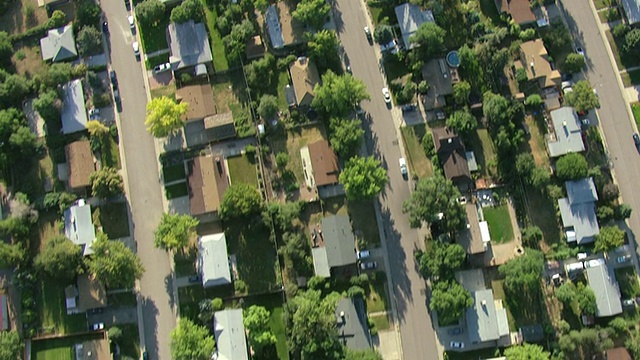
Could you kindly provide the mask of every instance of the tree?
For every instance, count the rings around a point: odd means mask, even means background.
[[[109,340],[111,340],[117,342],[122,338],[122,334],[123,334],[122,330],[118,327],[117,326],[113,326],[108,329],[108,334]]]
[[[275,115],[278,109],[278,101],[277,97],[269,94],[264,94],[260,99],[260,103],[257,110],[259,115],[264,119],[268,120],[272,119]]]
[[[520,153],[516,158],[516,170],[519,176],[520,176],[526,180],[531,174],[536,167],[534,158],[531,153]]]
[[[469,96],[471,92],[471,85],[466,81],[461,81],[453,85],[453,97],[455,102],[459,105],[463,105],[467,103]]]
[[[200,326],[194,323],[186,317],[181,317],[178,322],[178,326],[171,332],[171,337],[170,346],[172,359],[177,360],[209,360],[214,352],[215,342],[208,329],[204,326]]]
[[[537,226],[529,226],[531,227],[526,227],[521,230],[522,239],[524,244],[530,247],[537,247],[540,240],[542,240],[543,236],[542,230]]]
[[[585,61],[584,57],[580,54],[575,53],[571,53],[565,58],[564,69],[565,72],[574,73],[580,72],[585,65]]]
[[[298,219],[304,208],[305,202],[301,201],[295,202],[288,202],[284,203],[274,202],[270,202],[267,206],[267,211],[269,215],[273,217],[276,226],[283,232],[290,230],[293,226],[293,221]]]
[[[376,26],[374,32],[374,38],[378,44],[385,45],[392,41],[394,36],[393,31],[391,26],[387,25],[379,24],[381,25]]]
[[[505,276],[504,287],[513,293],[517,293],[522,291],[531,290],[538,286],[541,278],[544,267],[544,258],[541,252],[533,249],[527,248],[524,254],[511,260],[498,268],[501,275]]]
[[[543,104],[543,100],[541,96],[538,94],[531,94],[526,98],[524,103],[525,105],[535,109],[539,108]]]
[[[330,11],[330,7],[326,0],[303,0],[297,5],[296,9],[292,13],[293,19],[316,30],[320,30],[323,26],[329,16]]]
[[[144,268],[140,260],[123,242],[116,240],[110,240],[105,233],[98,233],[95,240],[92,245],[94,255],[87,261],[89,269],[103,285],[110,289],[127,288],[133,288],[135,281],[141,279],[144,272]]]
[[[344,360],[383,360],[383,356],[374,349],[360,350],[354,350],[347,348]]]
[[[608,349],[612,348],[614,345],[612,338],[611,330],[606,328],[584,328],[579,331],[573,330],[566,334],[561,335],[558,340],[558,345],[564,356],[564,359],[572,360],[593,358],[601,354]]]
[[[34,258],[34,266],[41,272],[52,278],[57,279],[63,282],[70,281],[81,271],[83,256],[81,247],[76,245],[63,235],[57,235],[45,241],[44,249]]]
[[[17,331],[14,330],[10,331],[4,331],[0,332],[0,359],[7,360],[13,360],[22,359],[24,349],[24,345]]]
[[[380,193],[386,185],[388,181],[387,173],[379,161],[372,157],[362,157],[356,156],[349,160],[339,177],[340,182],[344,185],[345,191],[348,199],[355,200],[360,200],[371,199]]]
[[[169,250],[174,250],[183,248],[187,246],[191,238],[196,235],[195,231],[195,227],[199,224],[198,220],[188,215],[172,214],[164,213],[154,234],[154,245],[158,248]]]
[[[75,4],[77,24],[81,28],[89,27],[97,25],[100,19],[101,11],[100,7],[94,2],[89,0],[80,0]]]
[[[11,63],[11,57],[13,54],[13,46],[7,32],[0,31],[0,67],[7,68]]]
[[[466,110],[459,110],[452,113],[446,121],[446,125],[454,130],[458,133],[464,136],[468,136],[477,129],[478,125],[477,119],[470,112]]]
[[[265,347],[271,346],[276,343],[276,337],[270,330],[269,326],[270,316],[270,312],[262,306],[253,305],[244,311],[243,323],[248,333],[248,341],[252,349],[257,353],[261,353]]]
[[[109,133],[109,128],[97,120],[91,120],[86,123],[86,128],[89,133],[92,137],[100,137],[105,135]]]
[[[251,62],[246,68],[246,72],[247,82],[250,88],[259,92],[270,86],[274,78],[276,67],[276,60],[274,56],[270,54],[266,54],[262,59]]]
[[[614,208],[614,218],[620,220],[629,219],[631,215],[632,211],[632,209],[630,205],[626,204],[620,204]]]
[[[147,117],[144,124],[147,125],[147,131],[155,137],[158,138],[166,137],[175,133],[184,126],[184,117],[186,114],[188,107],[188,103],[184,102],[178,104],[172,99],[163,95],[162,97],[152,99],[147,105]],[[152,1],[158,1],[156,0],[145,0],[145,2]]]
[[[605,252],[619,247],[624,244],[625,232],[616,226],[614,225],[612,226],[607,226],[600,229],[600,233],[595,236],[595,243],[594,252]]]
[[[474,302],[469,292],[453,279],[452,281],[439,281],[434,284],[429,305],[430,309],[437,312],[440,324],[452,324],[461,318],[466,308],[472,306]]]
[[[34,99],[32,104],[34,109],[38,112],[41,117],[47,122],[59,121],[60,117],[60,112],[61,102],[57,91],[53,90],[49,90],[44,92],[41,92],[38,98]]]
[[[78,33],[76,41],[77,47],[80,54],[84,56],[91,55],[102,51],[102,35],[100,31],[93,26],[84,26]]]
[[[580,112],[599,107],[600,106],[598,98],[593,89],[587,80],[582,80],[573,85],[573,91],[569,92],[565,94],[565,100],[567,105],[575,108],[579,112]]]
[[[20,126],[9,138],[9,143],[11,150],[15,160],[29,158],[34,155],[39,145],[36,135],[26,126]]]
[[[263,204],[263,200],[262,196],[255,187],[244,183],[234,183],[225,192],[220,205],[219,215],[224,221],[233,218],[247,218],[252,215],[258,214],[262,210]]]
[[[635,28],[625,33],[626,34],[624,38],[623,49],[624,52],[630,55],[636,55],[640,54],[640,29]]]
[[[135,12],[138,22],[145,26],[156,26],[163,17],[165,12],[165,7],[164,3],[159,0],[145,0],[137,5],[135,8]]]
[[[170,18],[171,22],[178,23],[185,23],[193,19],[195,23],[202,22],[205,17],[203,5],[202,1],[196,0],[184,0],[181,4],[173,9],[171,13]]]
[[[524,343],[523,345],[517,346],[512,346],[505,349],[504,355],[510,360],[550,360],[550,353],[544,350],[542,346],[536,344],[532,344]]]
[[[89,179],[92,190],[92,194],[99,198],[106,199],[121,195],[124,191],[123,180],[117,169],[110,167],[103,167],[103,168],[92,173]]]
[[[452,233],[460,229],[465,225],[466,217],[466,213],[463,206],[456,201],[461,196],[457,187],[449,180],[445,179],[441,173],[437,173],[432,177],[420,179],[415,190],[412,194],[410,199],[405,201],[403,205],[403,212],[410,214],[410,223],[412,227],[420,227],[423,222],[432,223],[440,221],[443,228],[447,232]],[[439,221],[439,214],[443,214]]]
[[[420,270],[423,276],[428,277],[432,276],[437,277],[449,277],[462,266],[466,258],[466,253],[463,247],[458,244],[448,244],[438,241],[433,241],[431,245],[427,247],[427,251],[418,253],[417,256],[419,262]]]
[[[290,158],[288,154],[284,152],[281,152],[277,154],[275,159],[276,163],[276,166],[280,169],[285,169],[287,165],[289,162]]]
[[[410,38],[410,42],[420,47],[420,52],[425,59],[430,59],[439,54],[445,50],[444,41],[447,33],[434,22],[424,22]]]
[[[586,159],[582,154],[576,153],[569,153],[559,158],[556,162],[556,167],[555,172],[557,177],[563,181],[570,180],[578,180],[584,178],[588,176],[588,163]]]
[[[342,65],[339,53],[340,44],[335,31],[328,30],[324,29],[316,33],[309,39],[308,48],[310,59],[316,64],[322,74],[326,70],[330,70],[334,72],[342,72]]]
[[[349,158],[352,154],[356,153],[362,142],[364,134],[364,130],[362,127],[362,121],[358,118],[351,119],[337,118],[331,118],[330,122],[331,136],[331,147],[337,152],[340,157]]]
[[[235,62],[244,57],[246,48],[246,43],[254,33],[255,31],[253,24],[250,20],[246,19],[241,22],[241,23],[233,25],[229,34],[223,38],[225,44],[227,59],[232,62]]]
[[[576,286],[572,281],[567,281],[555,290],[557,298],[566,305],[572,308],[576,316],[579,316],[583,314],[594,315],[596,311],[596,303],[595,296],[592,289],[580,282]]]
[[[12,74],[5,77],[4,81],[0,81],[0,104],[0,108],[8,108],[13,106],[20,107],[22,102],[30,91],[29,83],[25,77],[17,74]]]
[[[4,269],[13,268],[19,264],[23,260],[25,255],[24,250],[20,244],[8,244],[4,242],[0,242],[0,269]]]
[[[312,107],[330,116],[339,117],[346,117],[351,111],[355,110],[356,106],[363,100],[368,100],[370,97],[363,82],[348,74],[340,76],[329,70],[322,77],[322,84],[316,85],[315,92],[315,96],[312,102]]]

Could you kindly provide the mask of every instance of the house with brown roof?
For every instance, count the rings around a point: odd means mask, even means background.
[[[73,359],[108,359],[112,358],[109,341],[106,336],[92,340],[84,341],[73,346],[74,355]]]
[[[103,284],[93,275],[86,273],[84,274],[78,275],[77,279],[78,297],[78,308],[84,311],[100,308],[103,308],[107,306],[107,297],[106,290]]]
[[[610,349],[606,351],[606,360],[632,360],[632,358],[630,355],[629,351],[624,347],[618,347],[616,348]]]
[[[255,59],[264,56],[266,49],[263,41],[260,35],[256,35],[245,42],[245,46],[246,44],[245,53],[248,60]]]
[[[331,149],[327,140],[321,140],[302,148],[301,152],[305,152],[308,154],[302,154],[303,162],[303,167],[305,171],[305,176],[312,187],[319,187],[337,184],[339,171],[337,157],[334,151]],[[307,164],[305,158],[310,158],[311,168],[309,169]]]
[[[521,43],[519,50],[519,60],[515,61],[514,65],[516,69],[525,68],[528,80],[537,80],[541,88],[545,88],[555,86],[559,86],[561,83],[561,75],[559,71],[551,67],[548,53],[541,38]]]
[[[446,127],[432,128],[432,134],[435,146],[436,153],[444,172],[445,177],[453,182],[462,192],[467,191],[472,189],[473,183],[467,161],[465,147],[460,137],[456,134],[454,130]]]
[[[291,0],[283,0],[269,6],[265,11],[264,18],[272,47],[276,49],[280,49],[286,46],[298,44],[304,42],[304,26],[293,19],[292,13],[296,8],[295,2]]]
[[[188,185],[190,205],[190,212],[192,216],[217,215],[222,197],[229,185],[229,182],[224,159],[220,157],[208,156],[200,156],[193,159],[188,162]]]
[[[188,105],[186,116],[186,121],[200,120],[208,116],[216,114],[216,107],[213,98],[212,89],[208,82],[202,84],[188,85],[180,88],[176,90],[176,101],[180,103],[185,101]]]
[[[94,159],[89,140],[81,140],[68,144],[65,148],[65,153],[69,171],[68,176],[67,185],[70,191],[79,192],[85,192],[90,183],[89,179],[91,174],[95,171]]]
[[[305,57],[299,57],[296,61],[291,64],[289,70],[290,72],[297,105],[301,107],[310,106],[315,94],[314,89],[316,85],[320,83],[320,76],[315,64]]]
[[[533,23],[537,20],[534,13],[531,9],[531,5],[529,0],[495,0],[495,4],[499,13],[507,13],[511,16],[515,23],[521,25],[525,25]]]

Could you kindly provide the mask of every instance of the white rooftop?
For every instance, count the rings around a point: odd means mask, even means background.
[[[202,276],[202,282],[204,287],[208,287],[222,285],[231,283],[231,278],[227,248],[225,233],[219,233],[217,234],[202,236],[199,241],[199,252],[198,266]]]
[[[96,238],[95,229],[92,218],[91,207],[89,204],[85,204],[83,200],[79,200],[77,204],[64,211],[65,235],[75,244],[82,247],[84,256],[93,254],[93,250],[91,249],[91,245]]]
[[[213,356],[213,359],[222,360],[248,360],[248,350],[243,321],[243,314],[242,309],[229,309],[221,311],[214,312],[214,331],[217,349]]]

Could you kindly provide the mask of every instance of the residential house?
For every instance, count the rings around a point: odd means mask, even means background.
[[[245,54],[248,60],[255,59],[264,56],[266,49],[263,41],[260,35],[256,35],[246,41]]]
[[[219,210],[221,200],[224,193],[230,184],[228,178],[223,158],[207,155],[199,156],[188,161],[187,165],[188,169],[187,183],[189,192],[190,212],[192,216],[198,217],[209,214],[216,216]]]
[[[176,90],[176,101],[180,103],[184,102],[188,104],[185,120],[188,121],[202,120],[206,117],[218,113],[213,99],[213,95],[211,86],[207,81],[200,84],[190,85],[184,86]]]
[[[554,131],[547,139],[548,150],[550,158],[556,158],[569,153],[580,152],[585,151],[585,146],[582,138],[580,121],[574,109],[570,107],[564,107],[550,112]]]
[[[568,242],[572,242],[581,245],[594,242],[596,234],[599,234],[599,227],[596,214],[596,208],[595,204],[598,199],[597,193],[593,178],[590,177],[575,181],[566,181],[565,185],[568,197],[559,199],[558,203],[563,225],[564,231]]]
[[[430,85],[426,94],[422,97],[425,110],[439,109],[447,105],[445,98],[448,95],[453,94],[453,84],[459,82],[459,77],[457,71],[457,69],[449,67],[444,59],[440,58],[441,59],[432,59],[425,64],[422,69],[422,74],[423,78]]]
[[[586,268],[585,272],[590,286],[596,298],[596,317],[610,317],[622,313],[621,295],[615,275],[615,273],[606,265],[599,265]]]
[[[74,59],[78,56],[73,31],[73,23],[69,23],[69,24],[59,28],[49,30],[48,35],[40,40],[41,54],[44,61],[51,60],[53,63],[67,59]]]
[[[184,23],[170,23],[167,28],[167,43],[169,44],[170,52],[169,61],[174,72],[183,69],[195,68],[195,75],[203,75],[207,73],[209,67],[211,67],[213,59],[207,31],[204,23],[195,23],[192,19]]]
[[[463,192],[473,189],[473,182],[467,162],[465,147],[460,137],[456,134],[454,130],[446,127],[432,128],[432,134],[435,146],[435,150],[439,160],[444,170],[445,177],[450,180]]]
[[[338,160],[336,154],[331,148],[327,140],[321,140],[316,142],[309,144],[300,150],[305,180],[308,188],[316,189],[321,198],[330,197],[344,193],[344,188],[338,183],[339,179],[339,173]]]
[[[335,314],[336,314],[339,339],[343,345],[352,350],[364,350],[372,348],[372,344],[364,302],[361,297],[355,297],[353,298],[342,298],[337,305]]]
[[[4,294],[0,294],[0,331],[5,331],[9,330],[9,320],[8,307],[7,296]]]
[[[531,24],[536,22],[536,17],[531,8],[531,4],[529,0],[495,0],[495,4],[497,9],[499,13],[508,13],[514,21],[516,23],[521,26]]]
[[[82,81],[78,79],[70,82],[62,86],[63,94],[63,102],[61,114],[62,124],[62,132],[65,134],[69,134],[86,130],[87,118],[87,113],[84,96]]]
[[[637,24],[640,20],[640,0],[622,0],[621,2],[628,25],[632,25]]]
[[[81,343],[75,344],[73,348],[75,357],[73,359],[79,360],[102,359],[111,359],[112,357],[110,345],[108,338],[105,336],[92,340],[88,340]]]
[[[349,217],[345,215],[336,215],[334,216],[326,217],[322,219],[321,229],[317,234],[314,230],[312,254],[315,272],[316,276],[329,277],[338,274],[342,271],[349,274],[351,266],[355,269],[356,258],[355,251],[355,238],[352,231]]]
[[[198,266],[202,279],[203,286],[206,288],[215,286],[231,284],[231,275],[227,249],[226,238],[225,233],[217,233],[219,234],[206,235],[199,238],[199,251]]]
[[[410,41],[411,36],[413,36],[422,24],[428,22],[435,22],[433,14],[430,10],[422,10],[419,6],[409,3],[405,3],[395,7],[395,12],[402,36],[402,38],[405,49],[410,49],[415,46]]]
[[[516,69],[524,68],[526,72],[528,80],[537,80],[541,88],[545,88],[555,86],[559,86],[561,83],[561,76],[560,72],[552,67],[549,61],[549,56],[541,38],[521,43],[519,50],[519,60],[515,61],[514,65]],[[499,1],[503,0],[495,0]]]
[[[106,290],[103,284],[92,274],[85,273],[77,276],[78,302],[78,308],[84,311],[101,308],[105,308],[107,305],[107,297]]]
[[[176,98],[178,102],[186,102],[188,105],[187,112],[185,116],[186,123],[184,129],[185,137],[188,147],[203,145],[235,137],[236,131],[232,114],[229,110],[220,114],[213,100],[212,89],[208,82],[200,84],[184,86],[176,91]]]
[[[283,0],[271,5],[266,9],[264,16],[267,29],[272,47],[277,50],[287,46],[294,45],[304,42],[304,26],[293,19],[292,13],[295,9],[294,3],[289,0]]]
[[[64,211],[64,230],[65,236],[75,244],[81,247],[84,256],[94,254],[91,246],[96,237],[92,216],[91,205],[86,204],[84,200],[78,200],[77,203]]]
[[[84,193],[90,184],[90,176],[95,170],[94,159],[89,140],[81,140],[79,141],[73,142],[65,146],[65,152],[68,168],[67,184],[70,191]]]
[[[289,68],[296,100],[296,105],[302,107],[309,107],[315,95],[314,89],[316,85],[320,83],[320,76],[315,64],[305,57],[300,57],[291,64]]]
[[[622,347],[618,347],[616,348],[610,349],[606,351],[606,354],[605,359],[608,360],[632,360],[632,356],[631,358],[629,351],[626,348]]]
[[[249,360],[246,332],[243,322],[243,309],[227,309],[215,312],[213,320],[215,341],[216,343],[216,350],[211,359],[226,360]]]

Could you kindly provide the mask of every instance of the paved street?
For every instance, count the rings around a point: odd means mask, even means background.
[[[398,143],[399,130],[393,119],[391,112],[384,103],[381,91],[384,85],[373,46],[368,43],[363,30],[367,23],[362,1],[338,0],[335,5],[335,20],[340,39],[348,57],[354,76],[364,81],[372,100],[363,102],[362,107],[366,114],[363,122],[367,131],[366,138],[368,150],[381,160],[389,172],[389,185],[380,198],[386,238],[386,246],[389,258],[389,269],[394,292],[392,299],[397,305],[402,345],[403,359],[438,359],[438,352],[435,342],[434,332],[426,305],[427,300],[425,283],[419,274],[413,256],[413,249],[423,248],[423,240],[419,238],[417,230],[410,228],[407,217],[402,212],[402,202],[410,197],[409,182],[403,179],[400,173],[398,159],[402,156]]]
[[[137,245],[137,252],[141,259],[146,271],[140,285],[143,313],[144,342],[150,359],[170,360],[169,339],[171,330],[175,327],[176,319],[173,309],[172,289],[169,257],[165,252],[155,249],[153,245],[153,233],[163,212],[162,191],[159,180],[154,139],[147,133],[144,125],[145,111],[147,100],[141,64],[135,59],[131,45],[134,39],[129,27],[124,2],[120,1],[102,1],[102,7],[109,22],[111,46],[111,61],[118,78],[123,110],[120,116],[120,139],[124,146],[123,159],[126,167],[127,197],[129,201],[133,227],[132,232]]]

